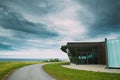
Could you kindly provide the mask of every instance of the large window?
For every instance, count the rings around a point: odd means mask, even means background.
[[[77,59],[77,63],[82,64],[93,64],[98,63],[97,60],[98,62],[97,58],[98,60],[97,55],[97,48],[95,47],[82,47],[84,48],[81,47],[79,48],[77,48],[76,53]]]

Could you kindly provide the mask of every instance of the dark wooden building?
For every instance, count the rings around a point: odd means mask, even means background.
[[[110,40],[105,39],[105,41],[101,42],[68,42],[66,45],[62,46],[61,45],[61,50],[68,54],[69,58],[71,62],[71,63],[80,64],[104,64],[107,66],[105,67],[112,68],[120,68],[120,39],[108,39]]]
[[[68,42],[67,44],[61,47],[61,50],[67,53],[71,62],[77,64],[106,64],[106,49],[105,51],[106,47],[105,42]]]

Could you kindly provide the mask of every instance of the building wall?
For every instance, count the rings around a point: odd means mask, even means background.
[[[120,39],[118,40],[107,40],[107,49],[108,55],[107,53],[108,59],[108,67],[111,68],[120,68]]]
[[[105,47],[105,43],[103,42],[101,43],[94,43],[96,44],[92,43],[91,44],[83,43],[85,44],[82,43],[78,45],[77,43],[78,46],[77,47],[73,46],[71,46],[67,48],[66,47],[66,51],[68,54],[69,58],[72,63],[81,64],[106,64],[106,58]],[[81,62],[82,59],[79,59],[83,57],[82,56],[87,58],[87,60],[86,58],[84,63]],[[92,56],[93,57],[88,59],[87,57],[91,54]],[[68,50],[69,48],[69,52]]]
[[[100,45],[99,43],[98,50],[98,64],[106,64],[106,54],[105,47],[105,43],[101,43]]]

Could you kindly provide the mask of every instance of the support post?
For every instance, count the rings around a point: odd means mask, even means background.
[[[77,55],[77,48],[75,48],[75,52],[76,56],[75,54],[76,58],[75,56],[76,65],[78,63],[77,60],[78,62]]]
[[[107,38],[105,38],[105,48],[106,60],[106,68],[108,68],[108,56],[107,45]]]

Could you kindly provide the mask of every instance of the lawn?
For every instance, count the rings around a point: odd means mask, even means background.
[[[0,62],[0,80],[5,80],[6,77],[13,71],[18,68],[28,65],[32,64],[36,64],[40,62]]]
[[[73,69],[65,68],[61,66],[63,63],[57,63],[53,64],[48,64],[43,66],[43,69],[48,73],[58,80],[120,80],[120,74],[114,73],[109,73],[97,72],[87,71],[81,70],[77,70]]]

